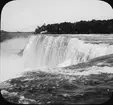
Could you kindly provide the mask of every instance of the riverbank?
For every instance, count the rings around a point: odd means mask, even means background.
[[[33,32],[13,32],[1,31],[0,34],[0,42],[4,42],[3,41],[15,38],[19,38],[22,37],[26,38],[32,35],[33,34],[35,33]]]

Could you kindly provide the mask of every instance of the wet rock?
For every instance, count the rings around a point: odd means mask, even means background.
[[[1,90],[1,94],[4,95],[10,94],[9,93],[9,92],[5,90]]]
[[[6,100],[12,103],[18,103],[19,97],[18,93],[14,92],[9,92],[5,90],[2,90],[1,93],[5,100]]]
[[[24,96],[20,96],[20,98],[18,102],[20,104],[36,104],[36,101],[31,99],[25,98]]]

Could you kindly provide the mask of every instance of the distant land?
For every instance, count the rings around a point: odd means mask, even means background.
[[[97,20],[85,21],[81,21],[73,23],[69,22],[65,22],[52,24],[44,24],[41,26],[37,26],[37,28],[35,30],[35,34],[40,34],[38,33],[47,34],[112,34],[113,32],[113,19],[108,19],[110,20]]]
[[[0,42],[2,42],[9,39],[20,37],[27,37],[35,33],[33,32],[9,32],[2,30],[0,32]]]
[[[56,23],[52,24],[44,24],[41,26],[37,26],[37,27],[34,32],[18,32],[20,31],[14,32],[9,32],[2,30],[0,30],[0,42],[2,42],[8,39],[10,39],[18,37],[27,37],[33,34],[36,34],[34,35],[39,34],[113,34],[113,19],[108,19],[110,20],[97,20],[85,21],[81,21],[73,23],[69,22]]]

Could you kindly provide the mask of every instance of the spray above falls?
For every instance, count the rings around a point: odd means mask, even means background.
[[[24,64],[24,68],[35,69],[45,68],[62,67],[76,64],[87,61],[90,59],[101,56],[108,54],[109,54],[113,53],[113,45],[103,44],[92,44],[88,43],[86,44],[85,42],[74,37],[64,36],[56,36],[56,37],[48,35],[38,35],[36,36],[32,36],[29,40],[28,44],[27,44],[23,53]]]

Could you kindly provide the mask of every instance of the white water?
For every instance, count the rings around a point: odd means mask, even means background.
[[[29,39],[28,43],[25,47],[25,44],[28,42],[26,40],[25,42],[17,39],[10,40],[3,43],[4,46],[2,47],[0,65],[1,65],[0,69],[0,82],[5,80],[19,76],[20,75],[16,75],[19,74],[27,70],[32,70],[41,69],[49,72],[55,72],[66,73],[72,75],[72,74],[77,75],[83,75],[93,73],[97,70],[99,71],[97,72],[108,72],[108,69],[110,73],[111,72],[113,68],[108,67],[96,68],[89,68],[92,70],[81,72],[83,73],[77,72],[73,73],[72,71],[65,71],[57,69],[42,69],[45,68],[62,67],[87,61],[89,59],[94,58],[99,56],[113,53],[113,45],[103,44],[94,44],[84,43],[84,41],[78,39],[73,37],[61,36],[56,37],[44,35],[40,35],[36,36],[31,36]],[[19,51],[19,49],[25,48],[25,49],[23,53],[23,56],[19,56],[15,54]],[[22,43],[23,45],[23,46],[21,45]],[[13,51],[10,50],[12,49]]]
[[[44,68],[61,67],[75,64],[79,63],[84,62],[92,58],[93,58],[104,55],[113,53],[113,45],[103,44],[87,44],[85,43],[81,40],[79,40],[76,38],[61,36],[56,37],[43,35],[39,35],[37,36],[32,36],[30,39],[28,44],[27,45],[23,54],[23,56],[25,60],[25,68],[34,68],[32,69],[40,68]]]
[[[22,57],[18,56],[17,53],[22,49],[23,49],[28,42],[25,38],[17,38],[9,40],[8,40],[1,43],[0,44],[1,48],[0,51],[1,49],[0,53],[1,51],[0,58],[0,82],[5,81],[5,80],[19,76],[18,74],[19,74],[24,71],[24,59],[23,61]]]

